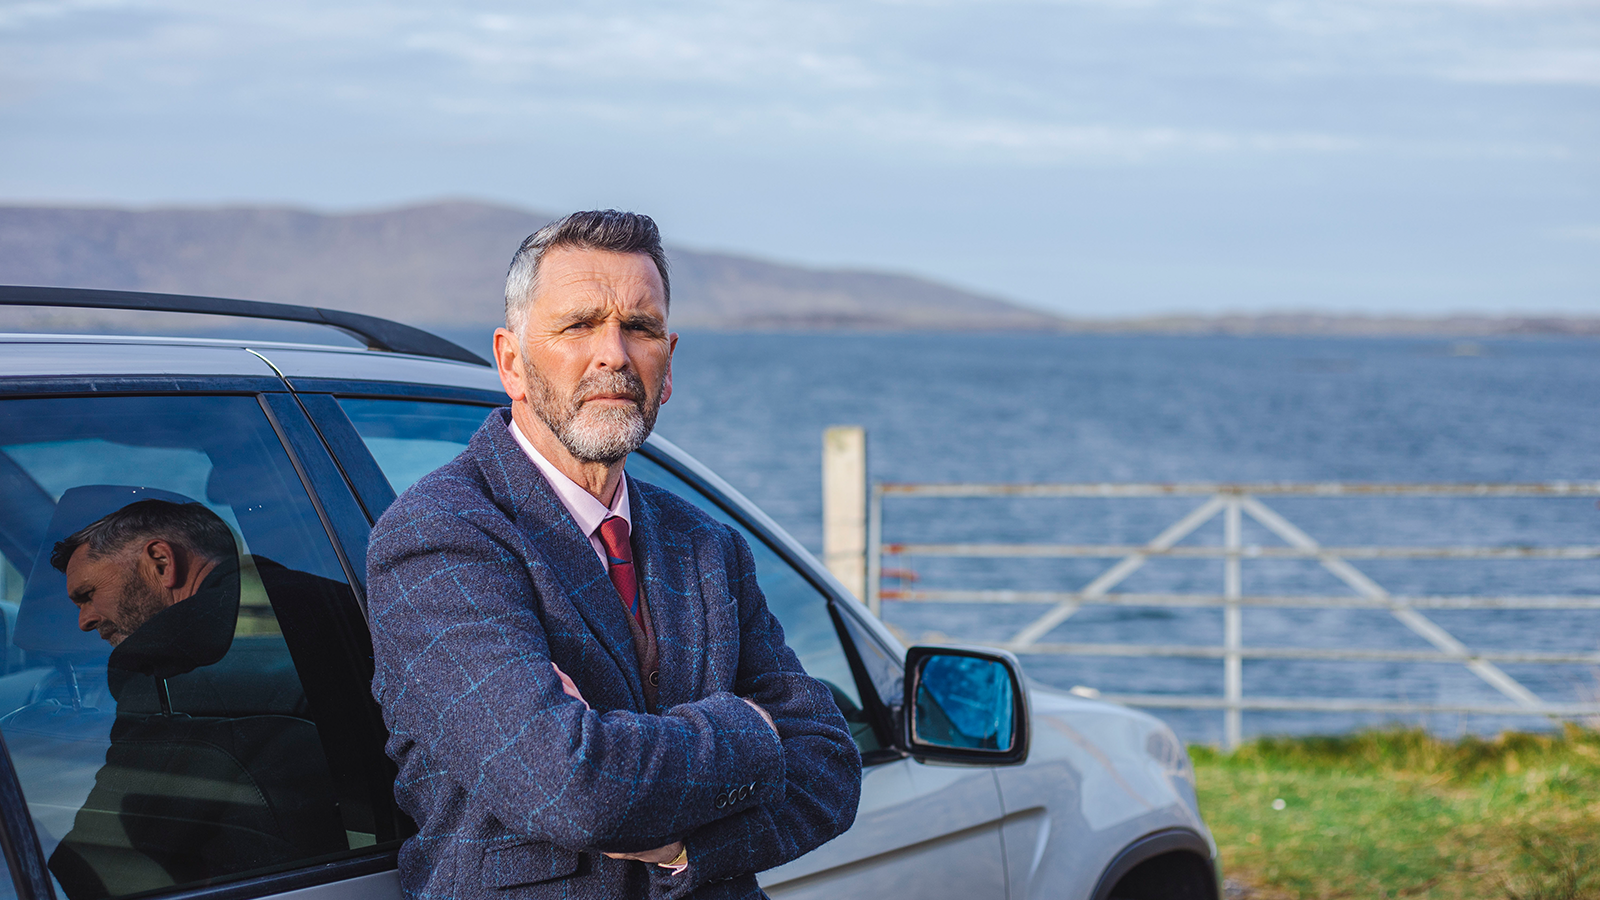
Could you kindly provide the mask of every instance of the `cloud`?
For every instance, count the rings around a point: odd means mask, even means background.
[[[1574,226],[1556,229],[1550,232],[1551,236],[1563,241],[1575,241],[1595,243],[1600,243],[1600,225],[1589,225],[1585,226]]]
[[[0,108],[49,104],[57,115],[84,109],[198,115],[201,111],[294,109],[309,120],[378,119],[453,130],[465,141],[593,122],[741,137],[753,147],[812,140],[826,153],[1045,164],[1228,156],[1569,157],[1581,153],[1564,134],[1494,134],[1428,105],[1438,90],[1470,90],[1471,84],[1600,86],[1600,0],[1020,0],[976,3],[969,0],[771,0],[758,8],[728,0],[670,5],[620,0],[601,5],[532,5],[493,0],[454,3],[285,0],[268,4],[219,4],[205,0],[68,0],[0,5]]]
[[[1542,50],[1487,54],[1464,65],[1445,70],[1446,76],[1458,81],[1510,85],[1568,85],[1600,87],[1600,49],[1570,49]],[[1600,28],[1594,37],[1600,42]]]

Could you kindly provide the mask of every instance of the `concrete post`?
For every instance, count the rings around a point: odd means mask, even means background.
[[[823,437],[823,543],[825,566],[859,599],[866,600],[866,507],[867,483],[865,430],[859,426],[836,426],[825,429]]]

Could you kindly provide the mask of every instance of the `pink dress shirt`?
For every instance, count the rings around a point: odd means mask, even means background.
[[[586,490],[564,474],[538,452],[513,420],[508,426],[511,436],[535,465],[556,493],[559,500],[586,536],[604,571],[609,569],[608,557],[604,546],[597,533],[598,526],[609,516],[618,516],[628,522],[631,535],[631,519],[626,478],[622,479],[609,509]]]

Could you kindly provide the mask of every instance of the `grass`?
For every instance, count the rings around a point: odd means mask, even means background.
[[[1191,748],[1202,810],[1220,846],[1224,874],[1251,900],[1302,898],[1470,898],[1474,900],[1575,900],[1600,897],[1600,733],[1572,727],[1555,734],[1507,734],[1494,739],[1440,740],[1416,730],[1374,731],[1334,737],[1261,739],[1229,754],[1203,747]]]

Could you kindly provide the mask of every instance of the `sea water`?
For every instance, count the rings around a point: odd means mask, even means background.
[[[685,333],[674,362],[674,393],[656,429],[713,468],[814,551],[821,543],[820,444],[825,426],[852,423],[868,430],[870,479],[881,482],[1172,482],[1199,481],[1516,482],[1600,479],[1600,341],[1554,339],[1443,340],[1019,335],[778,334]],[[1594,499],[1263,498],[1264,502],[1324,545],[1600,545],[1600,512]],[[890,500],[884,508],[886,541],[1143,544],[1205,499],[1184,497],[1134,500]],[[1457,663],[1246,660],[1244,696],[1365,698],[1420,703],[1511,704],[1511,700]],[[1395,595],[1524,594],[1600,595],[1600,560],[1361,560],[1354,565]],[[1244,646],[1433,651],[1434,647],[1383,610],[1245,608]],[[1221,695],[1221,660],[1030,655],[1023,664],[1042,683],[1108,693]],[[1600,611],[1430,610],[1425,614],[1471,649],[1583,653],[1600,652]],[[890,558],[885,564],[899,570],[887,588],[1077,590],[1116,560]],[[1220,609],[1090,606],[1078,611],[1042,641],[1219,646],[1224,629]],[[886,602],[883,617],[910,640],[1006,640],[1049,608]],[[1353,594],[1313,560],[1245,560],[1244,594]],[[1547,702],[1600,702],[1600,671],[1589,665],[1502,664],[1501,668]],[[1221,560],[1151,560],[1116,591],[1222,593]],[[1244,715],[1245,733],[1337,731],[1396,720],[1388,715],[1251,712]],[[1402,718],[1445,732],[1548,727],[1543,718],[1439,715]],[[1153,709],[1189,740],[1220,741],[1221,712]],[[1281,547],[1282,541],[1246,517],[1243,543]],[[1220,517],[1194,533],[1187,544],[1221,544]]]

